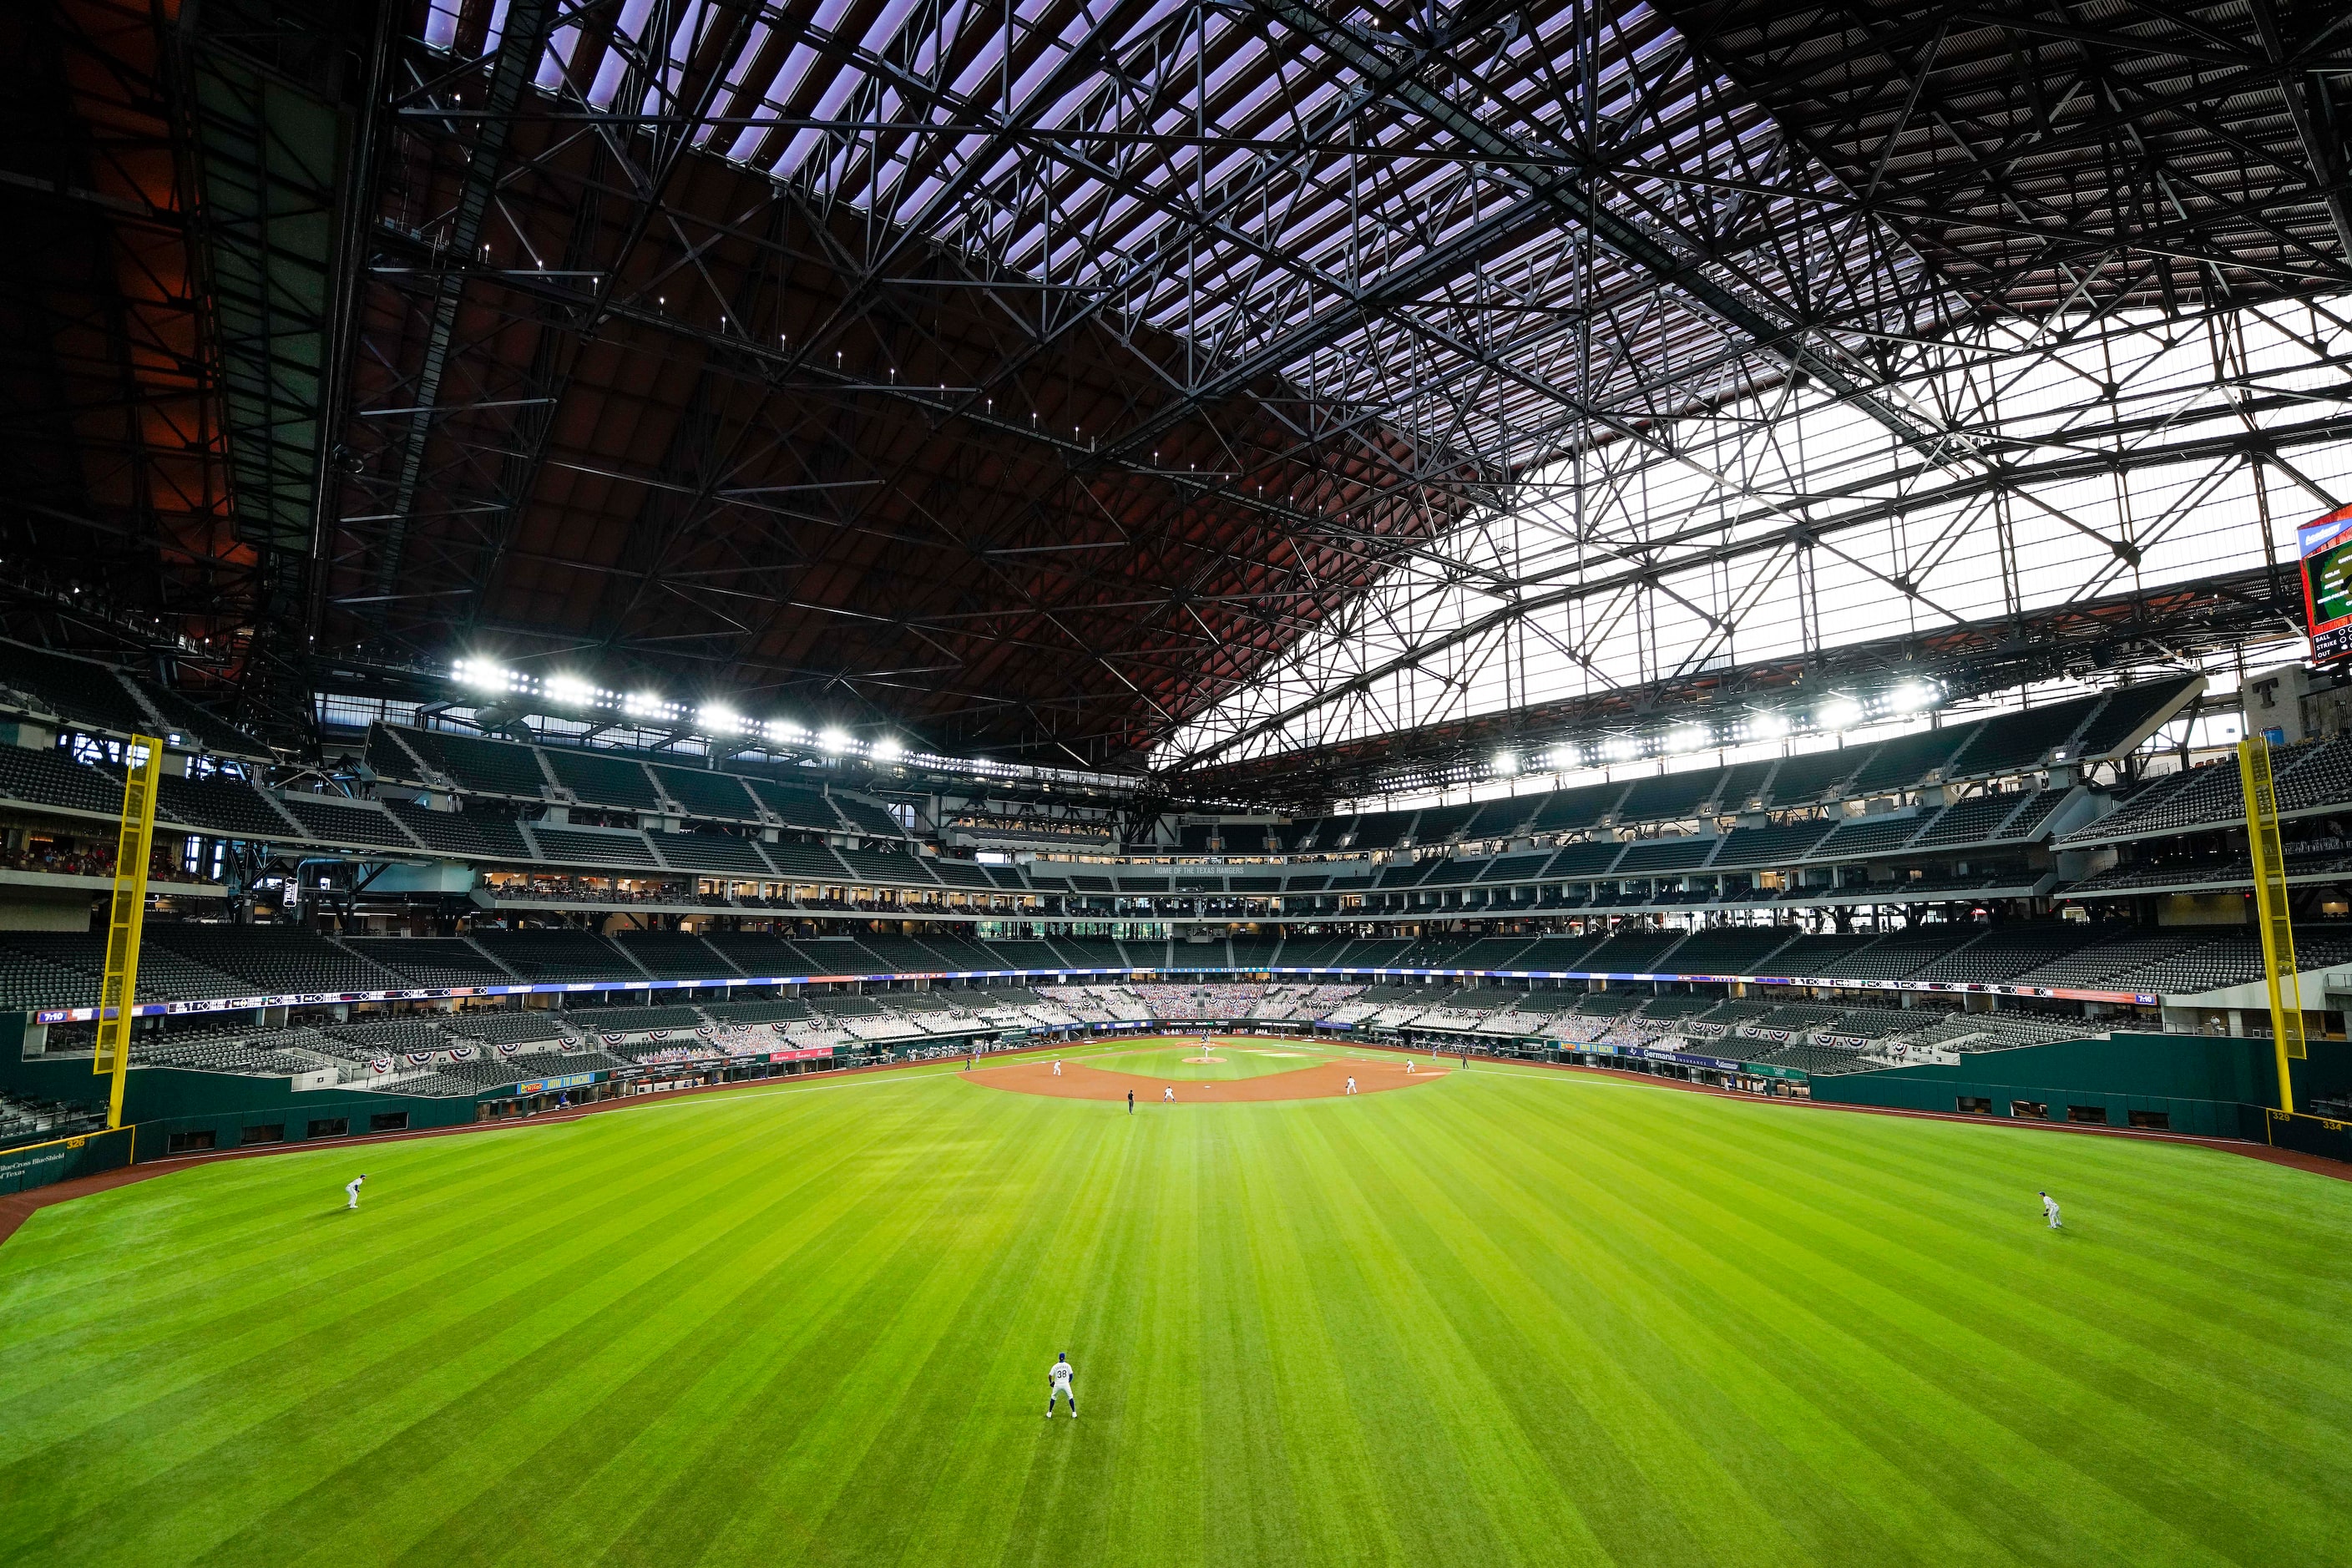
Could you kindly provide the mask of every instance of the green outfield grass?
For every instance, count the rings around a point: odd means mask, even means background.
[[[2191,1147],[1728,1101],[1591,1076],[1484,1068],[1407,1092],[1282,1104],[1140,1106],[1023,1097],[927,1069],[686,1098],[560,1124],[212,1164],[44,1210],[0,1250],[0,1563],[162,1564],[1576,1563],[2328,1563],[2352,1555],[2352,1185]],[[1045,1367],[1064,1349],[1077,1366],[1082,1420],[1042,1420]],[[2046,1184],[2066,1204],[2067,1231],[2043,1229],[2033,1194]],[[341,1182],[365,1168],[365,1207],[341,1214]]]
[[[1098,1068],[1160,1079],[1218,1080],[1245,1079],[1291,1071],[1343,1056],[1343,1051],[1309,1043],[1275,1040],[1220,1041],[1211,1053],[1221,1059],[1213,1062],[1196,1062],[1201,1051],[1197,1037],[1173,1044],[1145,1043],[1110,1047],[1079,1058]]]

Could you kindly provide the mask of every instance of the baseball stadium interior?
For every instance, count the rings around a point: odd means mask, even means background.
[[[840,1081],[1162,1037],[1261,1037],[1637,1088],[1957,1118],[2352,1162],[2352,38],[2342,8],[2276,0],[1958,7],[1916,0],[1344,5],[1327,1],[30,0],[8,9],[0,333],[0,1193],[194,1157],[516,1123],[734,1085]]]
[[[1069,82],[924,131],[882,68],[918,29],[791,47],[755,6],[681,16],[477,0],[354,10],[239,1],[179,16],[61,0],[14,24],[49,95],[20,103],[15,184],[41,241],[16,248],[6,645],[0,648],[0,1005],[22,1011],[27,1056],[89,1057],[131,739],[163,741],[132,1058],[141,1067],[359,1089],[436,1120],[513,1102],[509,1031],[570,1053],[624,1022],[583,1008],[664,1006],[649,1059],[730,1078],[1115,1021],[1293,1013],[1299,987],[1421,988],[1337,1029],[1445,1031],[1550,1058],[1621,1013],[1612,1042],[1760,1038],[1811,1077],[2114,1028],[2266,1037],[2271,1028],[2235,742],[2267,736],[2309,1032],[2340,1039],[2352,998],[2352,693],[2315,632],[2295,525],[2347,496],[2343,211],[2282,100],[2165,124],[2144,176],[2194,166],[2203,205],[2184,221],[2084,175],[2146,130],[2128,106],[2084,119],[2021,199],[1956,126],[1892,113],[1897,59],[1823,52],[1836,12],[1664,14],[1495,7],[1413,46],[1315,11],[1160,23],[1158,91],[1210,69],[1219,134],[1120,142],[1103,35],[1040,13]],[[1536,97],[1555,56],[1615,83],[1608,168],[1568,177],[1539,147],[1602,134]],[[1507,59],[1465,110],[1406,83],[1329,130],[1349,84],[1470,69]],[[89,1118],[38,1076],[9,1086],[6,1116],[38,1131]],[[2116,70],[2161,73],[2169,24],[2137,13]],[[1230,205],[1281,201],[1255,229],[1171,193],[1213,176]],[[643,142],[593,148],[569,126],[603,114]],[[2033,56],[2063,76],[2096,55],[2088,41]],[[926,60],[937,92],[990,58]],[[1098,1005],[1006,995],[1109,984]],[[2020,35],[1979,22],[1970,61]],[[2023,114],[2023,83],[1969,113]]]

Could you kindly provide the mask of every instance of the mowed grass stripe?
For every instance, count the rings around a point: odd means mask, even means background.
[[[1381,1167],[1386,1131],[1425,1110],[1393,1098],[1370,1118],[1339,1110],[1303,1120],[1293,1146],[1317,1158],[1297,1173],[1328,1199],[1319,1208],[1334,1220],[1329,1256],[1318,1266],[1354,1276],[1355,1289],[1329,1294],[1353,1310],[1332,1326],[1349,1348],[1353,1399],[1382,1442],[1388,1469],[1416,1471],[1416,1485],[1391,1492],[1391,1510],[1411,1523],[1416,1561],[1435,1542],[1451,1557],[1526,1563],[1554,1562],[1565,1542],[1597,1551],[1599,1542],[1560,1485],[1561,1472],[1541,1435],[1563,1426],[1559,1390],[1544,1375],[1546,1357],[1513,1320],[1471,1292],[1449,1289],[1442,1242],[1433,1247],[1433,1193],[1416,1184],[1397,1184]]]
[[[2352,1334],[2340,1312],[2352,1221],[2343,1185],[2188,1149],[1744,1104],[1582,1077],[1481,1068],[1412,1093],[1293,1104],[1124,1108],[1010,1095],[931,1072],[677,1100],[568,1125],[369,1149],[369,1206],[333,1215],[347,1152],[227,1163],[44,1212],[0,1258],[0,1554],[49,1563],[1356,1563],[2329,1562],[2352,1423],[2337,1382]],[[1042,1421],[1045,1363],[1064,1348],[1080,1363],[1081,1422]],[[2029,1206],[2037,1184],[2060,1191],[2078,1230],[2051,1237]]]
[[[1365,1433],[1351,1408],[1326,1309],[1346,1304],[1336,1280],[1319,1271],[1331,1259],[1310,1250],[1321,1236],[1321,1207],[1329,1194],[1283,1162],[1284,1144],[1266,1144],[1254,1134],[1268,1115],[1261,1107],[1234,1118],[1202,1107],[1189,1111],[1210,1149],[1217,1194],[1206,1207],[1209,1311],[1226,1330],[1209,1338],[1213,1384],[1233,1391],[1232,1419],[1215,1404],[1210,1407],[1207,1445],[1256,1479],[1248,1536],[1226,1527],[1222,1510],[1213,1520],[1212,1562],[1244,1561],[1234,1547],[1246,1540],[1273,1545],[1276,1555],[1302,1553],[1307,1542],[1321,1542],[1324,1552],[1357,1562],[1393,1562],[1398,1545],[1381,1491],[1370,1473]],[[1248,1215],[1282,1213],[1282,1224],[1251,1225]],[[1285,1120],[1294,1127],[1303,1119],[1301,1107]]]

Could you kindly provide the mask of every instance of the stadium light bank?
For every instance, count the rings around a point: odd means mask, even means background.
[[[1593,739],[1564,739],[1533,753],[1531,765],[1516,750],[1497,751],[1487,766],[1490,778],[1513,778],[1530,766],[1538,771],[1563,773],[1694,755],[1707,752],[1773,742],[1837,737],[1849,731],[1929,712],[1946,703],[1948,692],[1933,680],[1913,679],[1876,691],[1842,690],[1825,693],[1809,702],[1752,709],[1729,721],[1713,724],[1678,716],[1649,727],[1619,730]]]
[[[956,758],[913,750],[895,734],[863,739],[836,725],[816,731],[785,719],[756,719],[720,700],[692,706],[650,691],[613,689],[571,672],[535,676],[489,658],[456,660],[449,674],[453,683],[501,707],[563,721],[613,715],[625,722],[701,737],[716,754],[731,750],[758,750],[779,755],[818,753],[830,760],[892,767],[903,765],[1007,780],[1034,781],[1061,772],[975,758]]]

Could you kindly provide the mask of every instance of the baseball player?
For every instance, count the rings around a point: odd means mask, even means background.
[[[1345,1094],[1349,1095],[1355,1095],[1358,1091],[1356,1079],[1351,1074],[1346,1080]]]
[[[365,1178],[363,1172],[346,1184],[347,1211],[356,1210],[359,1205],[359,1194]]]
[[[2040,1193],[2042,1208],[2050,1229],[2063,1228],[2059,1205],[2045,1190]]]
[[[1175,1099],[1172,1085],[1164,1087],[1163,1097],[1163,1102],[1173,1102]]]
[[[1067,1401],[1071,1417],[1075,1419],[1077,1414],[1071,1382],[1075,1371],[1064,1352],[1049,1370],[1049,1393],[1046,1417],[1051,1419],[1055,1413],[1055,1399],[1057,1394]]]
[[[1063,1068],[1061,1061],[1055,1060],[1053,1064],[1052,1072],[1054,1076],[1063,1076]]]

